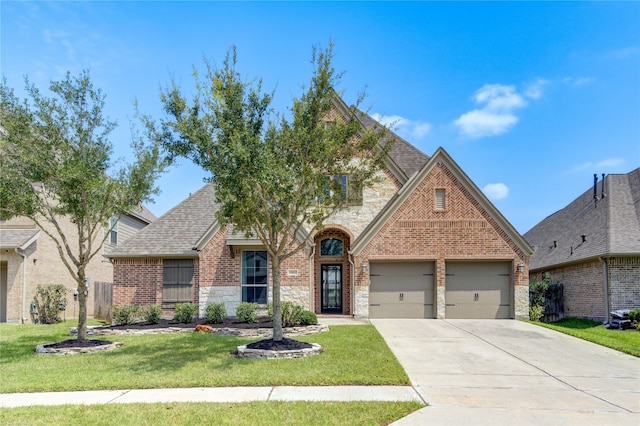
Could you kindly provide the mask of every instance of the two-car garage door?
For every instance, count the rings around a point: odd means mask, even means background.
[[[511,262],[446,262],[445,293],[445,318],[451,319],[460,318],[490,319],[511,317]],[[369,318],[435,318],[434,302],[435,294],[434,262],[371,262],[370,269]]]

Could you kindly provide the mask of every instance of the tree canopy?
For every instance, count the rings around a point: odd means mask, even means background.
[[[140,203],[157,192],[154,182],[164,167],[160,149],[136,137],[132,144],[135,161],[130,164],[120,165],[113,160],[113,146],[109,137],[116,124],[103,116],[105,97],[101,90],[93,87],[88,70],[75,77],[68,72],[63,80],[50,82],[51,97],[46,96],[25,78],[28,99],[20,100],[4,79],[0,85],[0,204],[0,217],[26,216],[34,221],[54,242],[65,266],[77,282],[79,293],[79,339],[86,339],[86,301],[85,270],[90,261],[102,251],[102,246],[109,234],[110,219],[138,208]],[[77,235],[67,235],[61,226],[63,218],[70,220]]]
[[[372,183],[383,166],[392,143],[381,143],[386,133],[384,126],[365,128],[360,120],[364,113],[359,108],[362,96],[354,106],[343,105],[336,88],[341,76],[332,67],[333,45],[325,49],[313,48],[312,61],[314,68],[310,82],[299,98],[294,98],[288,114],[276,113],[271,106],[274,92],[262,92],[262,80],[244,81],[237,69],[236,48],[230,49],[221,68],[206,62],[206,74],[202,77],[194,71],[197,93],[189,101],[175,82],[160,92],[165,115],[160,121],[145,117],[149,137],[164,146],[170,159],[186,157],[211,173],[211,179],[220,208],[216,215],[222,224],[231,224],[236,230],[259,238],[268,253],[272,271],[274,319],[274,340],[282,340],[280,317],[280,263],[309,244],[315,233],[321,231],[326,220],[344,205],[348,194]],[[350,188],[345,189],[341,176],[349,176]]]

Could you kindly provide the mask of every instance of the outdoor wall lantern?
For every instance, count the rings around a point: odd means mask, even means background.
[[[518,272],[520,273],[524,273],[524,264],[518,264],[517,267]]]
[[[363,263],[361,266],[362,273],[366,273],[367,269],[367,264]]]

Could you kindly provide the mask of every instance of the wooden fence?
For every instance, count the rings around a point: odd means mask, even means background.
[[[94,318],[102,320],[111,323],[112,317],[112,309],[111,309],[113,298],[113,283],[97,281],[93,283],[94,297]]]

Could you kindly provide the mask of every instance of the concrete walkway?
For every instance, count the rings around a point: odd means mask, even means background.
[[[371,320],[382,335],[407,372],[414,387],[430,405],[394,423],[396,425],[546,425],[640,425],[640,360],[632,356],[524,322],[504,320]]]
[[[266,401],[422,401],[419,394],[410,386],[315,386],[307,387],[285,386],[266,386],[262,387],[232,387],[198,388],[147,389],[92,391],[0,394],[0,406],[4,408],[37,405],[54,405],[77,404],[85,405],[102,404],[189,402],[218,402],[222,403],[237,402]]]

